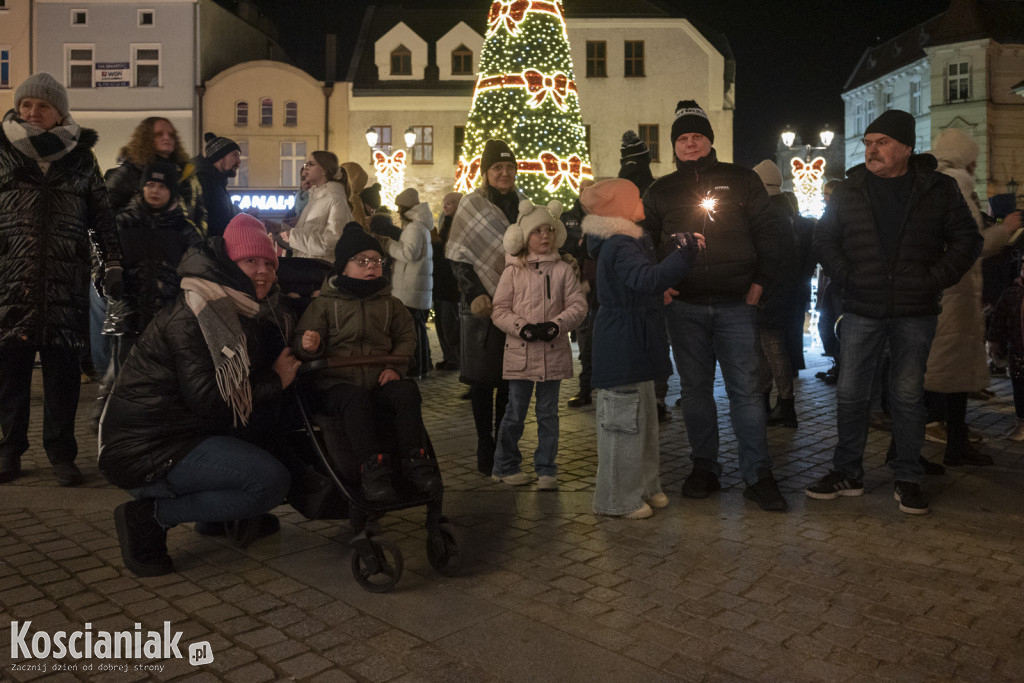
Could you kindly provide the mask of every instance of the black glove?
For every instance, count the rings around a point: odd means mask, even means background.
[[[524,324],[519,331],[519,335],[524,341],[531,342],[537,341],[540,338],[539,333],[538,326],[534,324]]]
[[[691,232],[680,232],[673,235],[678,247],[683,253],[684,258],[688,264],[692,264],[700,250],[700,246],[697,240]]]
[[[102,280],[102,290],[101,295],[109,299],[117,300],[121,298],[123,291],[122,269],[120,265],[107,265]]]
[[[559,326],[555,323],[551,321],[536,324],[539,339],[545,342],[548,342],[554,339],[559,333]]]

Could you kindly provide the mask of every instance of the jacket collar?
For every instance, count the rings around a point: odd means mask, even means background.
[[[931,174],[936,170],[938,164],[936,159],[933,155],[925,153],[910,156],[908,167],[908,172],[915,176],[914,183],[915,187],[927,187],[937,182],[938,178]],[[867,168],[865,162],[851,168],[847,172],[848,179],[857,187],[863,187],[867,180],[870,172]]]
[[[699,174],[706,171],[718,163],[716,150],[712,147],[709,154],[694,161],[681,161],[676,158],[676,167],[679,172],[691,174]]]

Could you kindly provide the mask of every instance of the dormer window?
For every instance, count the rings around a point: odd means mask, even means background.
[[[461,45],[452,52],[452,75],[472,75],[473,71],[473,53],[465,45]]]
[[[412,75],[412,52],[404,45],[400,45],[391,52],[391,75],[396,75],[407,76]]]

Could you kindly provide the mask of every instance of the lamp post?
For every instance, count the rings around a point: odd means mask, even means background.
[[[835,133],[827,127],[817,134],[822,145],[795,145],[796,133],[788,128],[779,136],[785,148],[792,151],[803,148],[804,154],[802,160],[798,154],[790,158],[790,165],[792,170],[794,191],[798,199],[801,214],[807,216],[820,217],[824,209],[822,190],[822,182],[827,161],[822,155],[812,159],[812,151],[823,151],[829,149],[834,139]]]
[[[381,204],[395,209],[394,199],[404,188],[404,178],[408,152],[400,148],[390,153],[392,148],[388,146],[387,150],[376,148],[380,137],[376,128],[370,127],[365,134],[366,140],[372,151],[373,163],[376,173],[376,178],[381,186]],[[402,135],[407,148],[411,149],[416,144],[417,134],[410,126]]]

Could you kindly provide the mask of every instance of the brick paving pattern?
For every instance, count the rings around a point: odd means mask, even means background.
[[[347,521],[307,520],[287,506],[277,508],[283,530],[242,550],[182,526],[170,531],[168,542],[178,573],[158,578],[138,579],[122,568],[111,512],[128,495],[106,483],[95,468],[94,441],[85,419],[96,385],[83,386],[78,433],[85,484],[77,489],[58,488],[41,447],[41,405],[37,372],[30,451],[23,457],[24,477],[0,488],[0,680],[425,681],[699,681],[1024,680],[1024,446],[1001,438],[1014,421],[1008,380],[993,379],[994,398],[969,404],[969,420],[997,462],[989,468],[950,468],[945,476],[928,478],[933,514],[914,518],[898,512],[883,459],[889,433],[869,433],[864,497],[811,501],[801,491],[827,469],[835,434],[835,390],[812,377],[824,361],[808,354],[812,367],[797,380],[799,429],[768,429],[776,476],[792,508],[788,514],[766,513],[743,499],[724,390],[717,391],[724,467],[723,492],[701,501],[679,499],[678,488],[689,469],[682,418],[677,407],[661,430],[662,480],[672,504],[643,522],[599,517],[590,512],[596,465],[592,408],[562,410],[558,493],[504,487],[476,473],[472,418],[455,373],[440,371],[421,383],[425,419],[446,480],[445,508],[458,533],[463,560],[461,575],[446,579],[432,570],[426,556],[422,508],[393,513],[382,520],[383,534],[405,554],[405,573],[393,593],[372,595],[359,588],[351,576]],[[209,641],[215,661],[198,667],[183,659],[11,659],[11,621],[32,621],[31,632],[91,630],[162,630],[165,621],[182,634],[180,644]],[[527,454],[536,442],[532,418],[522,441]],[[941,462],[942,447],[928,443],[923,454]],[[575,393],[576,381],[563,382],[562,403]],[[77,669],[56,673],[62,662]],[[673,382],[668,403],[679,394]]]

